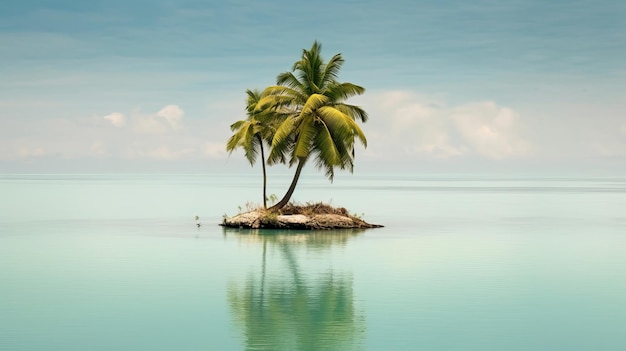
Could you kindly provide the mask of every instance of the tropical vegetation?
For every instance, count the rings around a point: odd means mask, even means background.
[[[277,113],[268,111],[258,110],[257,105],[262,96],[261,92],[257,90],[246,90],[247,97],[246,104],[247,119],[235,122],[230,127],[234,133],[227,142],[226,149],[231,153],[238,148],[242,148],[246,158],[252,166],[256,163],[257,158],[260,152],[263,177],[263,206],[267,209],[267,176],[265,162],[264,144],[271,145],[277,120]]]
[[[247,110],[248,118],[233,124],[230,128],[236,133],[227,141],[227,150],[232,151],[237,148],[242,147],[246,157],[253,166],[260,151],[263,168],[264,188],[264,205],[266,209],[266,199],[265,190],[266,180],[265,161],[269,165],[280,163],[288,163],[289,167],[296,166],[294,177],[285,195],[269,209],[276,212],[288,203],[295,189],[304,165],[312,158],[317,168],[323,170],[332,182],[336,169],[353,171],[356,139],[366,148],[367,140],[357,121],[366,122],[369,116],[361,107],[346,103],[347,99],[364,93],[365,88],[351,83],[338,81],[338,74],[344,62],[342,54],[336,54],[326,63],[321,56],[321,44],[315,41],[310,49],[304,49],[301,58],[293,64],[292,70],[278,75],[276,85],[268,87],[262,92],[248,90]],[[265,160],[263,143],[270,147],[268,158]]]

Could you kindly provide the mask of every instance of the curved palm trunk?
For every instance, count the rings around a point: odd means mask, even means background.
[[[302,169],[306,161],[306,158],[299,158],[299,162],[294,177],[290,186],[287,192],[283,198],[276,204],[272,206],[269,210],[272,211],[278,211],[288,203],[294,191],[300,175]]]
[[[266,178],[267,178],[266,174],[266,170],[265,159],[264,154],[263,141],[260,135],[258,133],[257,136],[260,146],[261,158],[263,177],[263,205],[264,209],[267,209],[266,182],[267,184]]]

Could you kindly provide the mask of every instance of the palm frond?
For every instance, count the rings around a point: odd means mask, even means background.
[[[260,99],[262,95],[262,92],[257,89],[252,90],[248,89],[246,91],[247,98],[246,101],[247,108],[251,105],[255,105]]]
[[[346,100],[351,97],[356,96],[363,94],[366,90],[362,87],[351,83],[335,83],[327,85],[325,91],[324,89],[324,94],[329,97],[332,101],[337,102],[341,102]]]
[[[293,144],[293,134],[296,127],[295,118],[287,118],[279,125],[274,135],[272,140],[270,154],[268,157],[268,164],[272,165],[273,164],[281,162],[285,160],[285,153],[291,149],[291,144]]]
[[[245,139],[242,145],[241,145],[244,150],[244,155],[251,165],[252,167],[255,163],[258,155],[259,145],[258,139],[255,134],[251,125],[249,129],[245,135]]]
[[[334,107],[324,106],[317,110],[317,112],[328,126],[339,133],[341,138],[346,139],[357,137],[364,146],[367,147],[367,141],[363,132],[356,122],[349,116]]]
[[[341,156],[331,132],[326,124],[322,123],[321,130],[317,134],[314,141],[315,148],[318,153],[318,163],[330,166],[335,166],[340,162]]]
[[[308,157],[311,150],[311,144],[317,133],[315,120],[315,116],[307,116],[301,118],[301,122],[298,126],[296,130],[295,146],[294,151],[294,156],[297,158],[304,158]]]
[[[259,145],[258,144],[257,138],[255,138],[257,126],[249,121],[240,121],[235,123],[238,127],[235,133],[227,140],[226,149],[231,154],[236,149],[240,147],[244,150],[244,155],[251,165],[255,164],[258,153],[257,149]],[[245,123],[238,123],[243,122]]]
[[[335,108],[340,111],[349,116],[354,120],[360,120],[366,123],[369,117],[366,111],[361,108],[360,106],[350,105],[342,103],[339,103],[334,105]]]
[[[313,94],[308,97],[308,98],[306,102],[302,108],[301,115],[308,115],[313,113],[314,111],[323,106],[329,101],[328,97],[325,96],[320,94]]]
[[[302,58],[294,64],[292,71],[296,72],[299,79],[305,89],[304,90],[310,94],[315,93],[319,93],[323,87],[323,75],[324,73],[323,69],[324,63],[320,54],[321,50],[321,44],[315,40],[310,50],[303,50]]]
[[[278,75],[277,80],[277,84],[282,86],[286,86],[295,90],[302,91],[304,87],[301,81],[291,72],[285,72],[283,73]]]
[[[328,83],[333,82],[338,78],[338,74],[344,62],[345,61],[340,53],[333,56],[325,66],[322,78],[323,81]]]
[[[246,131],[240,130],[239,130],[227,140],[226,149],[229,153],[233,154],[232,153],[240,144],[240,140],[242,140],[242,134]]]
[[[276,86],[271,86],[266,88],[256,106],[256,110],[262,110],[270,108],[276,110],[283,106],[287,106],[303,104],[306,100],[307,96],[297,89],[278,85]]]
[[[243,124],[249,123],[249,121],[245,120],[240,120],[234,123],[230,126],[231,131],[235,131],[241,129]]]

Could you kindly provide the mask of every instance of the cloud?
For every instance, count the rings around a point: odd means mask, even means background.
[[[181,107],[177,105],[167,105],[155,113],[145,113],[137,109],[131,112],[128,116],[119,112],[113,112],[102,117],[116,127],[121,128],[129,125],[132,131],[139,133],[152,134],[157,134],[166,133],[168,130],[181,128],[181,123],[185,113]]]
[[[31,120],[23,119],[11,119],[0,132],[0,160],[14,161],[44,158],[51,159],[73,160],[80,162],[91,159],[109,162],[124,162],[142,159],[155,161],[196,160],[200,161],[226,157],[218,150],[224,148],[224,141],[227,137],[228,127],[218,124],[219,128],[215,128],[215,123],[207,119],[190,119],[187,123],[191,128],[182,128],[183,117],[185,113],[181,107],[176,105],[168,105],[149,114],[137,109],[126,112],[121,111],[113,112],[104,115],[67,118],[47,118],[39,120],[35,126]],[[206,150],[207,141],[213,146]]]
[[[431,98],[407,91],[392,91],[371,94],[361,105],[371,114],[371,120],[363,127],[369,129],[371,124],[372,133],[366,132],[368,136],[373,134],[378,147],[386,149],[376,154],[387,155],[402,153],[414,157],[424,157],[444,159],[465,156],[477,156],[489,159],[501,159],[528,155],[532,146],[523,136],[523,127],[518,115],[513,109],[500,106],[493,102],[475,102],[452,107],[439,98]]]
[[[477,153],[488,158],[496,159],[500,159],[528,154],[530,147],[529,143],[520,136],[521,127],[517,115],[512,109],[498,106],[492,102],[483,102],[481,103],[473,103],[454,108],[448,114],[458,132],[467,146]]]
[[[133,132],[141,134],[162,134],[167,132],[171,130],[170,125],[163,120],[159,118],[155,115],[147,115],[142,113],[136,110],[132,115],[131,119],[132,129]]]
[[[117,112],[113,112],[113,113],[107,115],[103,117],[106,120],[110,121],[113,126],[118,127],[123,127],[126,123],[126,117],[121,113]]]
[[[180,126],[179,124],[184,115],[184,111],[177,105],[168,105],[163,108],[156,114],[157,116],[165,119],[169,123],[172,128],[179,128]]]
[[[560,123],[559,110],[547,110],[542,106],[530,111],[489,101],[477,101],[465,103],[452,103],[440,97],[425,96],[413,91],[368,91],[367,95],[348,101],[363,107],[370,114],[370,121],[361,125],[368,139],[368,148],[363,150],[357,143],[357,164],[387,161],[412,167],[418,164],[446,165],[464,167],[469,164],[492,163],[503,165],[512,160],[517,164],[532,164],[536,161],[585,160],[605,159],[613,163],[626,155],[626,127],[619,111],[610,111],[615,118],[603,122],[587,118],[594,111],[586,109],[566,124]],[[232,121],[239,118],[241,103],[239,97],[185,112],[179,105],[164,105],[147,112],[139,110],[111,110],[107,115],[40,119],[35,122],[29,119],[7,118],[0,133],[0,161],[18,162],[43,162],[40,160],[71,160],[77,164],[89,160],[114,164],[135,161],[201,164],[208,160],[226,160],[225,142],[231,134],[228,127]],[[217,118],[185,118],[187,114],[195,116],[206,113]],[[563,115],[572,116],[574,111],[566,110]],[[243,159],[239,153],[233,159]]]

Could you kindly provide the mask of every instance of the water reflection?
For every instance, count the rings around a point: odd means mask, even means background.
[[[241,231],[224,228],[225,236],[236,236],[238,240],[257,243],[262,247],[262,253],[259,258],[260,264],[241,284],[231,283],[228,290],[228,300],[233,318],[242,331],[246,350],[362,350],[365,333],[365,324],[363,314],[355,305],[354,299],[352,274],[336,267],[326,268],[319,273],[319,264],[308,264],[302,253],[309,252],[314,249],[318,259],[328,258],[332,247],[343,245],[351,238],[359,234],[355,231],[329,232],[309,232],[285,234],[272,233],[262,234],[247,230]]]

